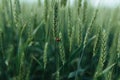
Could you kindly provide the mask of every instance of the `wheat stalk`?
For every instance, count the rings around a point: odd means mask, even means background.
[[[48,48],[48,42],[46,42],[44,48],[43,59],[44,65],[44,69],[46,69],[47,63],[47,54],[48,50],[47,52]]]

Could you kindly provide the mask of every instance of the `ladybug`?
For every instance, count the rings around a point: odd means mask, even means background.
[[[59,42],[62,40],[60,38],[56,38],[56,41]]]

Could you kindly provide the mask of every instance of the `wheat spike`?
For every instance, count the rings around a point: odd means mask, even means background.
[[[62,61],[62,62],[64,66],[65,60],[65,53],[64,49],[63,40],[62,41],[63,37],[62,39],[62,33],[60,31],[59,36],[60,40],[59,47],[60,53],[60,57]]]

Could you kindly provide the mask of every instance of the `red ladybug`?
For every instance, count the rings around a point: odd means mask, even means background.
[[[60,38],[56,38],[56,41],[59,42],[62,40]]]

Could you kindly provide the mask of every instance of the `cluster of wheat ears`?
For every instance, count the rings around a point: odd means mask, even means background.
[[[76,0],[71,6],[70,0],[44,0],[44,5],[40,0],[36,3],[33,4],[21,3],[20,0],[1,0],[0,3],[0,80],[120,80],[120,22],[120,6],[113,9],[103,7],[99,7],[100,2],[96,8],[91,6],[88,0]]]

